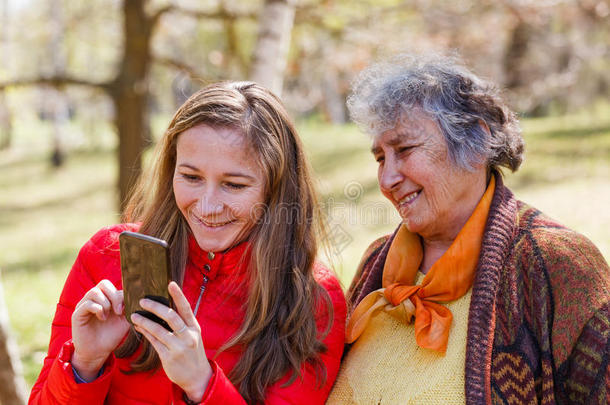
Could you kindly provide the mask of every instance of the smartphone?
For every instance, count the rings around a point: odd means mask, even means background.
[[[124,297],[124,313],[127,319],[131,324],[131,314],[137,313],[160,324],[168,330],[172,330],[165,321],[154,314],[141,308],[139,301],[143,298],[147,298],[171,307],[172,303],[168,290],[168,285],[171,279],[171,271],[168,245],[166,241],[146,235],[134,232],[124,231],[119,236],[121,269]]]

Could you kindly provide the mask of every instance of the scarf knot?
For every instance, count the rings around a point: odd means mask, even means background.
[[[422,286],[411,286],[399,283],[394,283],[384,288],[384,295],[387,301],[391,303],[393,306],[397,306],[405,300],[409,298],[414,294],[418,293]]]

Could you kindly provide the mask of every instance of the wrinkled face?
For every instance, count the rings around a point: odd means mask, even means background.
[[[486,171],[483,164],[471,172],[456,166],[452,161],[449,155],[446,142],[437,124],[426,114],[419,110],[414,110],[393,128],[376,136],[371,150],[378,163],[378,181],[383,195],[391,201],[397,209],[409,231],[416,233],[429,240],[453,240],[472,213],[485,190],[486,184]]]
[[[206,251],[223,251],[245,239],[258,219],[255,214],[258,210],[253,208],[264,203],[264,188],[265,180],[263,172],[255,160],[255,155],[238,130],[229,128],[213,128],[206,125],[198,125],[187,130],[179,135],[177,143],[177,159],[173,182],[173,188],[177,205],[186,219],[199,246]]]

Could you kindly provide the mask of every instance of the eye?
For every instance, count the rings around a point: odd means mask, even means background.
[[[199,176],[191,174],[185,173],[181,173],[181,175],[186,181],[191,182],[195,182],[199,180],[200,178]]]
[[[231,182],[227,182],[226,185],[228,187],[232,189],[237,190],[243,189],[247,187],[247,185],[243,184],[235,183]]]
[[[404,153],[412,149],[414,147],[412,146],[402,146],[397,148],[397,153],[400,154]]]
[[[385,158],[384,157],[383,155],[377,155],[379,156],[375,156],[375,158],[376,162],[381,163],[383,162]]]

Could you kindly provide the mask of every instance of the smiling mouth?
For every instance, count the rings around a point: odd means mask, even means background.
[[[232,220],[231,220],[223,222],[219,222],[211,223],[204,220],[200,218],[196,217],[197,221],[203,225],[207,227],[214,228],[219,228],[232,223],[236,221]]]
[[[401,206],[405,206],[409,204],[415,200],[420,194],[422,190],[417,191],[409,194],[402,198],[403,199],[398,200],[398,205]]]

